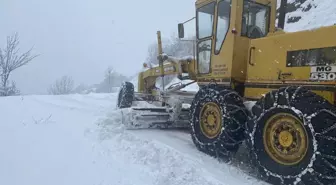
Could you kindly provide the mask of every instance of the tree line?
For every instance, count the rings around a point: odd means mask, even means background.
[[[12,72],[25,65],[26,65],[38,56],[37,54],[32,54],[32,48],[24,52],[20,52],[19,43],[20,45],[18,33],[14,33],[13,35],[7,37],[5,48],[0,48],[0,96],[12,96],[19,95],[20,91],[17,87],[15,81],[9,81]],[[50,85],[47,91],[48,94],[55,95],[78,93],[88,93],[92,92],[97,93],[105,93],[116,92],[122,81],[131,80],[131,78],[123,75],[115,71],[112,67],[108,67],[101,82],[97,84],[90,85],[80,84],[76,86],[72,77],[68,75],[62,76]],[[170,38],[166,38],[163,46],[163,50],[165,54],[177,57],[192,56],[194,53],[194,46],[192,42],[188,41],[181,41],[176,35],[172,35]],[[148,48],[147,58],[145,60],[146,63],[151,64],[158,64],[158,48],[156,42],[149,45]],[[167,84],[170,81],[169,77],[166,77]],[[139,68],[142,66],[139,63]]]

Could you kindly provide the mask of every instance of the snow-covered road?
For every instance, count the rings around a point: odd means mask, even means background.
[[[90,94],[88,95],[46,96],[7,97],[0,99],[1,108],[0,139],[0,184],[13,185],[72,185],[76,184],[85,185],[191,185],[240,185],[267,184],[250,177],[232,165],[222,163],[198,151],[194,146],[188,134],[183,131],[165,130],[125,130],[121,122],[121,115],[115,109],[116,94]]]

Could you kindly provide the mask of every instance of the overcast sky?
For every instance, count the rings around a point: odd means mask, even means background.
[[[177,32],[177,24],[194,16],[194,6],[195,0],[136,0],[130,1],[118,0],[0,0],[0,20],[1,24],[0,35],[0,44],[2,48],[5,44],[6,36],[18,31],[20,38],[20,48],[25,51],[34,45],[34,52],[41,55],[29,64],[17,70],[12,76],[12,80],[16,80],[17,85],[24,94],[39,93],[44,93],[50,84],[63,75],[71,75],[77,83],[93,84],[98,83],[103,79],[104,72],[108,66],[112,66],[118,71],[126,75],[133,75],[140,69],[146,57],[148,44],[156,41],[156,31],[161,29],[163,37],[169,37],[173,32]]]

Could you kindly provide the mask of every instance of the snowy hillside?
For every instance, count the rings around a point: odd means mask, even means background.
[[[335,0],[288,0],[289,4],[287,8],[288,12],[286,15],[285,31],[290,32],[313,29],[324,26],[328,26],[336,24],[336,5]]]
[[[184,132],[152,130],[141,130],[135,131],[125,130],[121,123],[122,118],[120,112],[115,110],[116,94],[90,94],[86,95],[52,96],[31,96],[0,98],[2,120],[0,126],[0,184],[13,185],[92,185],[214,185],[241,185],[264,184],[247,175],[236,167],[224,164],[198,151],[194,146],[188,134]]]

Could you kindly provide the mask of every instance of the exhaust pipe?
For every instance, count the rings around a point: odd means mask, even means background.
[[[278,28],[284,29],[285,23],[285,19],[287,7],[287,0],[280,0],[281,2],[281,4],[279,10],[278,26]]]

